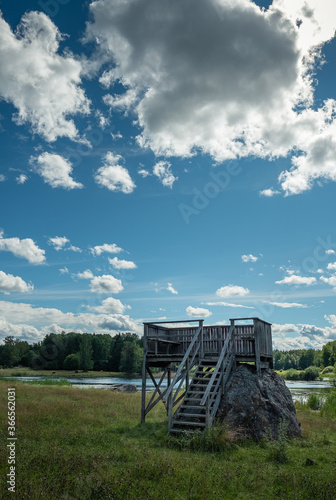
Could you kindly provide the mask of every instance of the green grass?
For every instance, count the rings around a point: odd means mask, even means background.
[[[178,441],[167,437],[167,418],[163,405],[157,405],[147,416],[145,425],[139,425],[141,395],[61,386],[37,386],[1,380],[0,385],[0,400],[1,416],[7,412],[7,387],[16,386],[17,446],[17,485],[15,494],[6,493],[7,453],[5,445],[0,450],[1,498],[30,499],[76,499],[151,500],[258,499],[323,500],[336,498],[336,421],[298,404],[298,416],[303,428],[303,438],[289,441],[283,438],[279,443],[267,440],[258,443],[237,441],[233,433],[218,425],[207,435],[197,436],[191,440],[183,435]],[[2,443],[7,441],[7,422],[2,417],[0,430]],[[307,457],[314,461],[316,465],[306,466]]]
[[[0,368],[0,379],[4,377],[15,377],[34,376],[56,378],[64,377],[71,378],[80,378],[103,377],[129,378],[126,373],[114,372],[110,372],[92,371],[84,372],[80,370],[76,374],[75,371],[61,370],[35,370],[25,367],[20,368]]]

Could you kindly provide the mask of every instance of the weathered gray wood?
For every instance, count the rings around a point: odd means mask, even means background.
[[[141,424],[145,423],[146,409],[146,375],[147,353],[147,340],[148,326],[144,325],[143,347],[143,353],[142,374],[142,390],[141,411]]]
[[[178,425],[186,427],[191,426],[200,427],[199,419],[203,416],[207,429],[212,425],[224,390],[230,373],[237,361],[255,361],[258,375],[265,367],[273,367],[271,324],[257,318],[238,318],[230,320],[231,325],[217,325],[203,326],[203,320],[183,320],[178,323],[199,322],[198,326],[184,326],[180,325],[175,327],[161,326],[168,322],[146,323],[144,335],[144,359],[142,375],[143,380],[142,395],[141,422],[144,422],[146,415],[159,401],[163,401],[167,409],[169,432],[179,432]],[[154,384],[155,390],[146,408],[146,370]],[[162,367],[164,371],[158,384],[150,370],[151,366]],[[197,362],[199,365],[192,380],[188,380],[190,371]],[[171,368],[173,363],[179,364],[176,373],[172,380]],[[253,324],[236,324],[241,320],[252,320]],[[165,390],[162,386],[166,372],[168,385]],[[174,414],[173,408],[183,401]],[[186,385],[184,392],[182,386],[185,381]]]

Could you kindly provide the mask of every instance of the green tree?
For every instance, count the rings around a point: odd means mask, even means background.
[[[80,362],[80,358],[78,354],[69,354],[65,359],[63,363],[63,368],[66,370],[78,370]]]
[[[124,343],[121,354],[120,365],[120,371],[130,374],[133,373],[139,373],[141,370],[141,366],[142,362],[143,352],[140,346],[134,341]]]
[[[88,370],[92,369],[93,365],[92,355],[93,351],[91,343],[90,335],[88,334],[82,334],[82,337],[80,347],[80,363],[79,367],[84,371],[88,371]]]

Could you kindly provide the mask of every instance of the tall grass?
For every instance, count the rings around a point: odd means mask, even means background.
[[[298,416],[302,423],[303,438],[286,442],[286,462],[272,454],[274,442],[268,441],[258,444],[251,441],[243,441],[220,426],[215,426],[209,434],[194,436],[192,445],[183,443],[183,437],[173,443],[171,438],[167,439],[167,416],[163,405],[157,405],[147,416],[145,425],[139,424],[141,395],[61,386],[40,386],[11,382],[16,387],[17,407],[17,485],[15,495],[6,491],[7,453],[5,445],[0,448],[1,498],[34,499],[46,498],[55,500],[76,499],[150,500],[259,499],[284,499],[305,500],[334,499],[336,491],[335,462],[336,450],[336,422],[318,412],[308,411],[305,406],[298,407]],[[7,382],[0,381],[0,411],[3,416],[7,411]],[[5,419],[1,419],[0,430],[2,442],[6,442],[7,426]],[[317,467],[306,467],[307,457],[316,463]]]

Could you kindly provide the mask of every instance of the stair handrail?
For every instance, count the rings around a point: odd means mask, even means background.
[[[233,323],[230,327],[229,331],[224,343],[221,353],[219,357],[215,368],[212,375],[205,392],[202,399],[200,403],[200,406],[205,406],[210,393],[212,387],[215,381],[217,375],[222,365],[229,344],[234,330],[235,326]]]
[[[172,391],[174,386],[176,383],[183,369],[183,367],[186,363],[187,359],[188,359],[193,348],[203,328],[203,324],[201,324],[198,328],[187,350],[186,351],[184,356],[175,375],[173,380],[170,385],[167,389],[166,393],[163,399],[164,402],[166,402]]]

